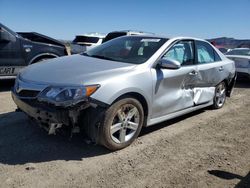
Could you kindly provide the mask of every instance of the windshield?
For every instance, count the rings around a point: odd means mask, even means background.
[[[164,43],[168,40],[164,38],[135,36],[126,36],[124,37],[120,37],[116,39],[109,41],[86,52],[82,54],[82,55],[104,59],[134,64],[140,64],[146,62]]]
[[[234,49],[236,50],[232,50],[226,53],[226,55],[241,55],[250,56],[250,49]]]

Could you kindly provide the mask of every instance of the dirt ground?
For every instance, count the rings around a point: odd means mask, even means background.
[[[11,100],[10,91],[13,81],[0,81],[0,187],[85,187],[199,187],[203,188],[208,187],[212,188],[223,187],[250,187],[250,82],[246,81],[237,83],[232,97],[227,99],[225,106],[219,110],[206,109],[147,128],[144,128],[139,138],[129,147],[117,152],[110,152],[103,147],[85,143],[81,135],[76,135],[70,140],[63,136],[48,136],[45,131],[37,126],[30,124],[26,116],[21,112],[15,112],[16,105]]]

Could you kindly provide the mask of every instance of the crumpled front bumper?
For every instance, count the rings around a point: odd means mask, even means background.
[[[35,98],[22,98],[17,95],[13,89],[11,93],[13,100],[19,109],[25,113],[30,117],[35,120],[42,127],[46,129],[49,133],[50,134],[55,134],[55,131],[63,126],[69,126],[73,129],[76,126],[81,110],[88,108],[91,104],[87,101],[82,102],[84,103],[79,104],[69,107],[58,107],[51,104],[43,103],[45,102],[40,102]]]
[[[42,123],[62,123],[66,125],[69,125],[68,110],[60,109],[53,108],[42,104],[40,104],[34,99],[20,99],[13,91],[11,92],[12,98],[13,100],[18,107],[19,108],[29,116],[33,118]]]
[[[25,113],[30,117],[36,121],[39,125],[47,130],[49,134],[55,134],[57,129],[61,128],[66,126],[70,128],[72,134],[83,130],[94,142],[98,143],[98,133],[101,119],[108,106],[108,105],[99,101],[96,101],[90,98],[84,101],[69,107],[62,107],[43,102],[39,102],[36,98],[25,98],[19,97],[17,93],[13,89],[11,94],[14,101],[18,108]]]

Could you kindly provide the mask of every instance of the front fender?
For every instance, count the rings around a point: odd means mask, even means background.
[[[150,71],[144,71],[146,72],[141,72],[131,73],[131,72],[127,74],[112,78],[113,79],[103,80],[100,84],[101,86],[91,97],[99,101],[101,101],[107,104],[111,105],[116,99],[125,94],[130,93],[136,93],[142,95],[145,99],[150,110],[151,106],[152,100],[152,94],[153,82],[151,76]]]

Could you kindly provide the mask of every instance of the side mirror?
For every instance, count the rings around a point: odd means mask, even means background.
[[[179,69],[181,66],[180,62],[177,61],[172,59],[161,59],[159,62],[159,64],[160,68],[167,69]]]
[[[3,42],[7,42],[11,41],[11,36],[8,32],[4,30],[0,27],[0,41]]]

